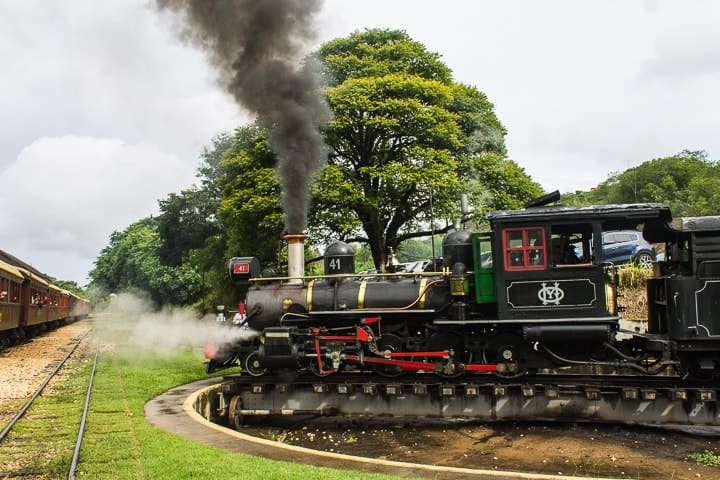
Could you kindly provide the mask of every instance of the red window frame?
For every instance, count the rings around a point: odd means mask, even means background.
[[[503,250],[504,266],[506,271],[543,270],[547,268],[547,254],[545,230],[544,227],[533,226],[535,227],[528,227],[510,228],[503,230]],[[522,246],[518,247],[510,247],[509,242],[510,233],[522,232]],[[536,237],[542,239],[541,245],[530,245],[529,239],[532,232],[540,235]],[[522,261],[522,265],[511,265],[511,255],[515,254],[516,259],[519,252],[521,255]],[[531,253],[541,253],[542,263],[533,264],[531,261]]]

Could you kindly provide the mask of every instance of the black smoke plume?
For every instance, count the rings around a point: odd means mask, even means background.
[[[303,50],[316,36],[312,24],[313,17],[321,8],[322,0],[156,0],[160,9],[173,11],[180,20],[181,36],[206,52],[210,61],[218,71],[220,82],[242,107],[256,114],[260,125],[268,129],[272,148],[278,158],[278,170],[282,186],[282,203],[286,219],[286,228],[289,233],[300,233],[305,229],[309,196],[309,185],[312,174],[324,165],[326,150],[318,128],[330,118],[329,109],[322,99],[318,83],[310,65],[302,65]]]

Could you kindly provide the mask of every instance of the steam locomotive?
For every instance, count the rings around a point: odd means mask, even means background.
[[[523,210],[489,212],[489,232],[458,230],[444,236],[442,266],[438,271],[355,274],[353,249],[341,241],[329,246],[324,255],[324,276],[304,276],[303,235],[288,235],[288,276],[263,276],[257,257],[231,258],[228,269],[233,283],[247,286],[247,295],[239,307],[233,340],[218,344],[209,354],[208,371],[241,365],[241,374],[257,378],[284,373],[328,377],[358,373],[366,379],[412,375],[416,377],[477,378],[481,376],[516,378],[531,374],[627,375],[642,378],[700,379],[714,388],[720,378],[720,216],[674,219],[666,206],[652,203],[574,207],[554,205],[555,197],[529,202]],[[647,288],[648,318],[646,332],[623,328],[620,317],[617,266],[603,260],[601,240],[603,232],[641,228],[646,241],[665,245],[665,258],[655,263]]]

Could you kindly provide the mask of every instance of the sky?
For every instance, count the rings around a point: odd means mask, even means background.
[[[158,200],[194,185],[203,148],[220,132],[228,132],[251,120],[216,83],[216,75],[201,53],[177,40],[169,16],[158,14],[147,0],[62,0],[0,0],[0,206],[0,248],[58,279],[88,283],[87,274],[113,231],[122,231],[133,222],[158,212]],[[685,149],[706,151],[712,160],[720,159],[720,2],[710,1],[590,0],[326,0],[317,20],[318,37],[308,51],[331,39],[369,28],[399,28],[441,56],[457,81],[474,86],[487,95],[507,132],[508,155],[547,191],[588,190],[612,174],[655,158],[670,156]]]

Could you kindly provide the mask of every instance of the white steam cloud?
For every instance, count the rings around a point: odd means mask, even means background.
[[[201,351],[210,338],[216,346],[255,337],[259,333],[250,329],[233,326],[231,317],[225,322],[218,322],[215,315],[209,314],[201,317],[194,311],[189,308],[175,307],[167,307],[160,310],[155,309],[150,301],[138,295],[130,293],[121,293],[112,297],[104,315],[96,321],[96,330],[101,341],[105,340],[111,343],[124,342],[133,349],[144,354],[172,355],[183,350]]]

